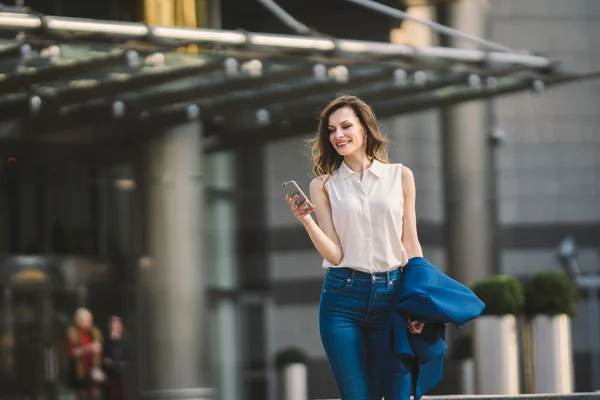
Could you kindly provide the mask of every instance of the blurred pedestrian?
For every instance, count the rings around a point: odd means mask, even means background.
[[[67,350],[69,358],[70,380],[71,386],[75,390],[78,400],[98,399],[101,393],[100,389],[101,385],[105,380],[105,375],[102,369],[102,344],[103,340],[102,335],[99,329],[93,325],[93,317],[91,312],[84,308],[78,308],[75,313],[74,320],[74,324],[67,329]]]
[[[385,360],[390,351],[384,340],[386,326],[393,306],[395,289],[400,279],[403,268],[411,257],[422,257],[422,250],[417,235],[415,205],[416,194],[413,173],[405,165],[389,163],[386,139],[379,129],[377,120],[370,106],[355,96],[340,96],[325,107],[321,114],[317,135],[313,142],[313,169],[317,177],[310,183],[310,199],[315,208],[305,209],[309,202],[296,207],[295,198],[285,197],[294,216],[303,224],[315,247],[324,259],[326,274],[321,294],[319,317],[321,338],[339,390],[343,400],[381,399],[384,395],[384,372],[389,372]],[[406,322],[408,333],[421,334],[425,323],[408,318]],[[407,371],[407,387],[403,389],[407,396],[392,400],[408,400],[411,389],[410,371]],[[310,215],[314,210],[319,224]]]
[[[105,348],[105,356],[104,363],[108,378],[108,400],[126,400],[131,398],[130,387],[130,378],[132,354],[131,353],[131,344],[128,335],[120,318],[116,316],[111,316],[108,324],[109,332]]]

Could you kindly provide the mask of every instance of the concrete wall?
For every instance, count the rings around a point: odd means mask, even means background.
[[[600,192],[600,134],[597,128],[600,124],[600,81],[586,81],[552,89],[541,95],[525,93],[504,97],[495,101],[496,125],[506,131],[507,143],[499,149],[497,169],[499,176],[500,217],[502,224],[575,224],[600,223],[600,204],[597,199]],[[525,2],[517,0],[493,0],[492,5],[492,39],[516,48],[527,48],[564,61],[567,68],[584,71],[600,68],[600,46],[597,39],[600,32],[600,2],[593,0],[529,0]]]
[[[525,277],[537,271],[549,269],[560,269],[555,257],[555,247],[564,235],[573,234],[580,245],[580,261],[584,271],[600,273],[600,238],[596,233],[600,224],[600,108],[600,81],[586,81],[552,89],[542,94],[521,93],[496,100],[494,108],[497,126],[506,131],[506,143],[498,149],[497,165],[500,221],[504,227],[511,227],[513,232],[524,231],[530,234],[520,236],[501,251],[501,268],[503,272]],[[564,67],[578,71],[600,70],[600,2],[596,0],[492,0],[491,5],[491,39],[517,49],[526,48],[564,61]],[[573,321],[573,345],[576,363],[577,390],[591,390],[587,363],[589,355],[587,309],[583,300],[578,308],[580,316]]]

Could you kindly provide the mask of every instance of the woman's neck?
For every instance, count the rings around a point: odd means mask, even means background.
[[[362,177],[364,171],[370,167],[373,161],[365,154],[358,155],[349,155],[344,157],[344,161],[349,168],[353,171],[357,173]]]

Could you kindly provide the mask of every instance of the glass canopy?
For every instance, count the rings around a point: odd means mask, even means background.
[[[318,110],[329,100],[341,93],[358,95],[371,104],[380,118],[528,90],[541,91],[550,86],[581,79],[597,77],[598,73],[577,73],[561,70],[558,63],[533,55],[482,52],[445,48],[411,48],[407,46],[357,41],[331,41],[333,48],[326,39],[194,29],[148,27],[143,25],[50,17],[45,18],[46,29],[40,31],[33,16],[0,12],[0,32],[20,31],[16,38],[0,40],[0,121],[17,120],[22,121],[25,134],[32,138],[88,127],[97,132],[98,137],[120,138],[193,118],[202,118],[206,133],[225,141],[260,140],[307,132],[314,129]],[[197,45],[194,53],[179,50],[190,44]],[[148,37],[150,28],[154,35],[152,41]]]

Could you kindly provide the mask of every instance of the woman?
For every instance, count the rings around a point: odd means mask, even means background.
[[[125,331],[122,320],[116,316],[112,316],[109,320],[109,336],[106,345],[104,364],[106,369],[109,381],[108,394],[108,399],[113,400],[124,400],[130,398],[130,381],[129,377],[131,365],[131,350],[128,336]]]
[[[384,342],[384,333],[394,298],[394,292],[404,267],[411,257],[422,257],[422,250],[417,235],[415,205],[415,182],[411,170],[400,164],[389,164],[386,140],[380,131],[373,110],[365,103],[355,96],[340,96],[322,110],[317,135],[313,142],[314,173],[318,176],[310,183],[310,193],[313,209],[304,210],[306,204],[296,207],[294,198],[286,197],[293,214],[304,226],[316,248],[324,259],[323,266],[327,270],[321,296],[319,316],[321,339],[335,378],[342,400],[381,399],[384,394],[387,349]],[[424,322],[409,320],[407,328],[411,334],[421,334]],[[314,210],[318,225],[310,215]]]
[[[67,349],[70,362],[71,378],[72,386],[77,392],[77,398],[81,400],[86,399],[95,399],[100,397],[100,384],[104,381],[105,377],[101,369],[102,351],[102,335],[99,329],[93,325],[93,318],[91,312],[83,307],[76,310],[74,318],[74,325],[68,328],[67,333]]]

